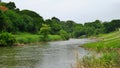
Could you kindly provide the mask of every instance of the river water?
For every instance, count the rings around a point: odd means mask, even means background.
[[[93,42],[95,40],[85,39],[71,39],[67,41],[59,41],[43,43],[39,43],[22,46],[10,47],[1,47],[0,50],[0,68],[71,68],[71,64],[72,66],[75,62],[76,58],[76,53],[78,53],[81,58],[84,56],[89,54],[90,52],[84,49],[85,48],[78,47],[81,45],[89,42]]]

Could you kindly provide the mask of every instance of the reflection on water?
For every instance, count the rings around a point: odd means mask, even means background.
[[[84,39],[71,39],[67,41],[61,41],[51,42],[40,44],[35,44],[23,46],[15,47],[4,47],[0,48],[0,68],[70,68],[71,66],[75,61],[75,52],[79,52],[80,57],[81,57],[88,54],[89,52],[86,50],[82,48],[78,47],[81,43],[82,44],[89,42],[91,42],[94,40]]]

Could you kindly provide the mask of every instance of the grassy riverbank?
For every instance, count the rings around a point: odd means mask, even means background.
[[[93,50],[96,50],[97,52],[110,51],[112,50],[110,49],[114,50],[112,49],[116,49],[120,48],[120,30],[119,32],[115,32],[107,34],[101,35],[99,35],[97,39],[100,40],[98,42],[90,43],[85,44],[84,47],[89,48]]]
[[[120,30],[119,32],[115,32],[107,34],[98,35],[97,39],[99,40],[98,42],[88,43],[83,46],[84,47],[90,50],[93,50],[97,52],[100,56],[99,57],[97,56],[96,58],[96,55],[91,56],[87,56],[85,57],[81,60],[77,59],[77,68],[119,68],[120,64]]]
[[[42,35],[33,34],[27,33],[17,33],[19,34],[14,34],[14,36],[17,41],[17,43],[28,43],[41,42],[43,40],[39,37]],[[57,35],[48,35],[48,41],[53,41],[62,40],[61,36]]]

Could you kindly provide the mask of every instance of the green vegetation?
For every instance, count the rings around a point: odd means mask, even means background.
[[[101,56],[89,56],[85,57],[81,60],[78,59],[77,64],[78,67],[76,68],[118,68],[120,65],[120,43],[120,20],[113,20],[109,22],[101,22],[100,20],[96,20],[92,22],[87,22],[84,24],[79,24],[71,20],[66,21],[62,21],[55,17],[53,17],[50,19],[44,20],[42,16],[35,12],[30,10],[19,10],[19,8],[17,8],[14,2],[5,3],[1,2],[3,3],[0,3],[0,46],[12,46],[16,43],[28,43],[46,41],[64,40],[68,40],[70,38],[80,38],[84,37],[97,36],[99,40],[98,42],[90,43],[84,45],[85,48],[89,48],[88,49],[97,51],[100,55]]]
[[[59,35],[48,35],[49,40],[47,41],[52,41],[63,40],[63,38]]]
[[[17,33],[19,34],[14,34],[14,36],[16,39],[17,43],[28,43],[39,42],[39,35],[27,33]]]
[[[42,28],[42,24],[44,24],[48,25],[51,29],[49,34],[54,35],[59,35],[59,33],[62,29],[63,30],[68,33],[70,37],[74,37],[77,38],[84,35],[85,36],[86,34],[86,38],[88,36],[98,35],[99,34],[108,33],[110,32],[119,30],[120,26],[120,20],[113,20],[109,22],[102,22],[99,20],[98,20],[91,22],[87,22],[84,24],[79,24],[71,20],[66,21],[62,21],[55,17],[53,17],[50,19],[44,20],[42,16],[41,16],[37,13],[33,11],[29,10],[19,10],[19,8],[17,8],[14,2],[10,2],[8,3],[0,3],[0,6],[4,7],[4,10],[3,8],[1,9],[0,7],[0,23],[1,29],[0,27],[0,32],[4,31],[14,33],[14,34],[18,32],[25,32],[32,33],[36,34],[39,33],[40,29]]]
[[[78,59],[77,64],[78,62],[77,66],[79,66],[76,68],[119,68],[120,64],[120,57],[119,59],[120,55],[120,31],[116,32],[115,32],[107,34],[99,35],[98,39],[101,41],[90,43],[86,44],[82,47],[88,48],[88,49],[97,51],[100,55],[101,56],[92,55],[94,56],[89,56],[85,57],[81,60]]]
[[[60,35],[64,40],[68,40],[69,38],[69,36],[67,32],[63,30],[60,30]]]
[[[98,37],[98,41],[99,39],[100,41],[92,43],[85,44],[84,47],[86,47],[96,50],[98,52],[99,52],[103,51],[101,52],[106,51],[111,51],[111,49],[113,49],[120,48],[120,31],[116,32],[115,32],[107,34],[99,35],[101,37]]]
[[[0,34],[0,46],[13,46],[16,41],[14,37],[15,36],[13,36],[9,33],[4,32]]]
[[[17,34],[12,35],[14,36],[18,44],[19,43],[24,43],[24,44],[28,43],[41,42],[44,40],[41,38],[39,38],[43,35],[36,34],[24,33],[19,33]],[[48,35],[48,39],[47,37],[48,41],[50,41],[63,40],[61,36],[57,35]]]
[[[17,8],[14,2],[5,3],[1,2],[3,3],[0,3],[0,32],[8,32],[14,35],[16,35],[18,34],[19,38],[15,38],[20,42],[18,43],[25,42],[23,43],[36,42],[34,41],[38,42],[40,39],[40,41],[44,41],[59,40],[57,39],[64,40],[68,40],[70,38],[79,38],[92,36],[96,36],[96,35],[109,33],[114,31],[118,31],[120,27],[120,20],[113,20],[109,22],[102,22],[99,20],[94,21],[92,22],[88,22],[84,24],[79,24],[71,20],[63,21],[62,21],[55,17],[53,17],[50,19],[48,19],[44,20],[42,16],[41,16],[37,13],[33,11],[29,10],[19,10],[19,8]],[[29,34],[28,37],[19,35],[18,33],[23,33],[25,33],[24,32]],[[55,36],[52,39],[51,36]],[[38,34],[40,34],[39,36],[38,38]],[[36,36],[33,38],[31,37]],[[34,34],[33,35],[33,36],[30,35]],[[49,34],[50,36],[48,36]],[[33,39],[30,39],[31,38]]]
[[[48,41],[48,36],[51,29],[48,25],[44,24],[43,24],[41,28],[39,33],[40,33],[41,36],[39,37],[44,41]]]
[[[119,59],[120,55],[120,54],[115,52],[111,52],[109,53],[105,53],[102,55],[103,56],[98,58],[95,56],[87,56],[82,59],[83,60],[77,59],[77,64],[76,65],[77,67],[75,68],[119,68],[120,64],[120,57]]]

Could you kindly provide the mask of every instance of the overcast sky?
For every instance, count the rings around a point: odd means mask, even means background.
[[[50,18],[54,16],[60,19],[60,20],[64,20],[64,21],[68,20],[72,20],[78,23],[90,22],[95,20],[98,19],[102,21],[109,21],[113,19],[120,19],[120,0],[3,0],[1,1],[7,2],[11,1],[16,3],[16,6],[22,10],[23,9],[27,9],[35,11],[41,15],[44,19],[46,19]]]

